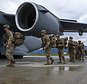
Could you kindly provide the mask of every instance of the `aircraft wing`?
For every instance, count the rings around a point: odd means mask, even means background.
[[[80,23],[75,20],[70,20],[64,19],[66,20],[62,19],[64,20],[60,19],[60,22],[62,25],[63,30],[62,28],[63,32],[78,32],[80,36],[80,33],[87,32],[87,24],[83,23]]]
[[[7,24],[11,25],[9,26],[15,25],[15,15],[11,14],[8,14],[0,11],[0,25]]]

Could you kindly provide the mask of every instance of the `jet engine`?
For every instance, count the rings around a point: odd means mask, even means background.
[[[45,8],[43,6],[35,4],[35,3],[30,2],[26,2],[22,4],[21,4],[18,9],[16,13],[15,20],[16,20],[16,24],[19,30],[26,32],[29,32],[26,34],[35,36],[40,37],[41,35],[41,30],[43,30],[43,29],[47,31],[48,34],[53,34],[51,33],[55,34],[59,34],[60,32],[59,31],[60,27],[60,23],[59,18],[58,18],[53,14]]]

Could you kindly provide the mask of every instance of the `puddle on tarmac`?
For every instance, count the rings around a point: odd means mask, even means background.
[[[53,71],[79,71],[83,69],[83,66],[60,66],[59,67],[55,67],[54,66]]]

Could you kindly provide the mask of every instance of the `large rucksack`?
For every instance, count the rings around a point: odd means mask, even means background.
[[[19,46],[23,44],[25,39],[24,35],[19,32],[13,32],[13,42],[15,46]],[[6,43],[8,38],[6,33],[3,35],[2,44],[5,44]]]
[[[25,39],[24,35],[19,32],[14,32],[13,35],[14,38],[13,43],[16,45],[14,46],[19,46],[23,44]]]

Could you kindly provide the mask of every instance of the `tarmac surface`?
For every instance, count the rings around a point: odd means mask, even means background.
[[[82,62],[76,61],[75,63],[69,62],[68,61],[68,57],[66,60],[66,64],[60,64],[56,63],[58,62],[58,57],[54,57],[55,61],[52,65],[44,65],[46,60],[45,57],[34,57],[30,56],[32,57],[27,56],[29,57],[25,57],[22,59],[16,59],[16,62],[15,67],[6,67],[6,64],[8,64],[8,60],[4,59],[0,59],[0,84],[87,84],[87,59],[86,57],[84,62]]]

